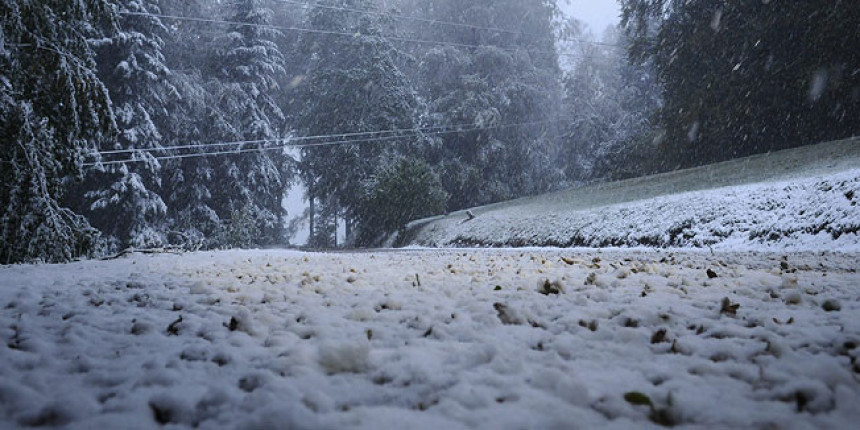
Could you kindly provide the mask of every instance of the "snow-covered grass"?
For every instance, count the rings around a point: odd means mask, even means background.
[[[860,138],[807,147],[660,175],[570,190],[473,209],[476,218],[470,221],[464,212],[412,224],[406,242],[424,246],[602,246],[707,247],[729,249],[860,250]]]
[[[133,256],[115,261],[0,268],[0,427],[63,425],[73,428],[156,428],[160,423],[200,428],[493,428],[643,428],[672,424],[712,428],[850,428],[860,420],[860,304],[857,297],[857,253],[805,253],[781,254],[664,250],[528,250],[423,250],[353,254],[306,254],[282,251],[200,253],[181,256]]]

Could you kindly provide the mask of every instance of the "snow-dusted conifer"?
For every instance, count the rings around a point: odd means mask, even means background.
[[[113,116],[107,91],[95,72],[96,67],[88,40],[112,30],[116,11],[107,0],[78,0],[55,2],[4,0],[0,5],[0,93],[0,222],[0,263],[40,260],[55,262],[65,261],[94,251],[97,234],[83,218],[60,204],[66,184],[81,176],[83,163],[88,160],[100,140],[114,129]]]
[[[612,159],[620,164],[623,157],[627,155],[636,137],[644,133],[647,111],[640,101],[635,90],[632,73],[635,67],[628,63],[624,51],[611,46],[599,45],[587,41],[579,44],[574,48],[580,57],[565,78],[565,131],[562,144],[563,163],[568,177],[572,182],[584,182],[613,176],[613,166],[607,165],[607,160]],[[622,43],[624,39],[616,33],[609,33],[602,42],[611,45]]]
[[[556,36],[555,23],[559,13],[555,1],[481,0],[466,2],[454,0],[429,0],[416,3],[417,13],[426,18],[459,23],[463,26],[428,26],[421,38],[449,41],[453,46],[432,47],[424,52],[418,72],[421,81],[422,95],[428,102],[431,117],[437,125],[449,127],[467,124],[465,132],[441,135],[443,151],[437,158],[443,169],[442,180],[451,197],[448,209],[458,209],[543,191],[559,183],[561,175],[554,162],[556,130],[553,121],[560,105],[560,70],[554,44]],[[489,28],[477,30],[475,25]]]
[[[417,124],[415,117],[417,101],[411,86],[396,64],[397,50],[383,35],[378,17],[373,15],[362,15],[325,8],[315,8],[309,13],[308,26],[318,30],[354,34],[352,38],[337,34],[306,34],[300,45],[311,57],[309,69],[300,89],[303,108],[297,114],[296,127],[300,135],[308,136],[359,133],[372,133],[361,137],[372,139],[383,138],[383,142],[366,141],[305,148],[302,152],[302,175],[305,182],[314,181],[312,198],[320,202],[339,205],[348,225],[355,223],[360,230],[362,222],[370,222],[369,213],[358,210],[365,183],[395,154],[409,152],[410,146],[422,140],[414,133],[384,133],[391,130],[414,129]],[[332,6],[354,9],[367,9],[372,7],[368,0],[341,0],[325,3]],[[343,141],[355,141],[344,137]],[[320,213],[332,210],[324,208]]]
[[[213,177],[213,207],[220,217],[227,221],[225,240],[227,246],[245,246],[279,241],[283,226],[282,199],[288,185],[289,159],[281,149],[264,150],[279,143],[285,129],[285,118],[273,95],[279,88],[279,77],[285,73],[284,57],[275,41],[282,34],[270,26],[273,13],[266,0],[241,0],[230,5],[228,21],[244,23],[232,25],[216,51],[218,85],[212,92],[218,94],[217,113],[212,117],[215,136],[227,141],[250,140],[256,142],[247,146],[239,145],[234,149],[251,151],[240,154],[224,157],[216,161],[217,168]]]
[[[167,30],[158,17],[139,14],[160,14],[156,0],[119,0],[121,11],[137,15],[121,15],[119,22],[120,31],[113,37],[102,43],[98,50],[98,60],[102,78],[109,90],[113,101],[119,133],[110,149],[129,152],[104,157],[106,162],[119,159],[132,161],[120,164],[109,164],[90,173],[86,195],[91,222],[119,246],[136,248],[158,246],[165,242],[164,229],[167,207],[158,192],[162,165],[156,157],[165,155],[165,151],[151,151],[162,148],[163,136],[159,129],[166,124],[169,113],[167,108],[168,98],[178,90],[170,83],[171,73],[165,64],[163,52]]]

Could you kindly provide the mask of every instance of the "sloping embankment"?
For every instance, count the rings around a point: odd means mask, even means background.
[[[406,244],[425,246],[547,246],[570,247],[642,246],[661,247],[728,247],[821,250],[860,250],[860,137],[740,159],[697,168],[623,181],[589,186],[472,209],[475,219],[468,222],[464,211],[412,223],[402,241]]]

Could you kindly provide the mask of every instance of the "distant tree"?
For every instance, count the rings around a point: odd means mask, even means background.
[[[395,58],[399,53],[388,39],[382,36],[378,16],[358,14],[314,7],[308,15],[308,27],[318,30],[354,34],[351,38],[338,34],[308,34],[301,42],[301,47],[311,58],[307,73],[297,89],[301,108],[296,114],[294,126],[300,136],[309,136],[366,133],[370,141],[356,142],[357,138],[334,138],[306,143],[323,145],[306,147],[302,150],[300,167],[306,183],[311,182],[309,198],[315,203],[339,205],[335,208],[325,208],[315,213],[320,216],[326,210],[344,217],[348,226],[367,227],[367,213],[357,211],[363,185],[383,163],[398,154],[415,151],[422,138],[414,132],[390,133],[391,130],[410,130],[416,127],[417,100],[411,85],[396,64]],[[369,0],[342,0],[325,3],[335,6],[366,9],[372,7]],[[384,137],[380,143],[371,140]]]
[[[208,248],[220,246],[218,237],[223,231],[223,221],[213,208],[212,196],[213,178],[216,174],[215,160],[202,156],[204,149],[194,146],[213,142],[207,125],[212,117],[216,96],[209,92],[199,71],[191,70],[182,72],[173,72],[171,79],[178,91],[168,99],[168,110],[171,114],[162,134],[166,146],[186,146],[190,149],[171,151],[172,155],[189,156],[185,158],[170,159],[162,162],[162,196],[167,206],[168,241],[172,244],[194,248],[201,247]]]
[[[284,78],[284,57],[275,41],[282,35],[270,26],[273,13],[268,7],[271,1],[245,0],[224,4],[211,2],[164,0],[163,4],[168,14],[220,19],[235,22],[221,34],[205,23],[180,21],[171,26],[172,39],[167,48],[169,67],[173,70],[171,82],[178,90],[169,100],[170,121],[166,129],[172,131],[166,141],[186,147],[178,153],[186,158],[165,161],[163,178],[171,237],[207,248],[256,246],[282,242],[284,210],[281,202],[292,174],[292,160],[277,147],[286,130],[285,116],[277,100]],[[248,143],[225,146],[205,146],[212,143],[248,141]]]
[[[404,227],[408,222],[434,215],[444,213],[449,196],[443,188],[439,179],[430,166],[424,162],[413,158],[400,158],[383,167],[371,178],[364,183],[364,189],[359,202],[358,212],[363,222],[357,235],[357,244],[364,246],[373,246],[381,244],[387,236]]]
[[[94,152],[104,137],[116,130],[108,91],[97,76],[93,52],[87,39],[110,35],[114,30],[115,12],[110,2],[103,0],[79,0],[67,2],[38,2],[18,0],[4,0],[0,5],[0,92],[0,230],[0,261],[7,263],[38,260],[60,262],[95,252],[98,234],[85,219],[60,204],[66,184],[81,178],[85,161],[92,161]]]
[[[338,221],[340,206],[334,199],[334,197],[330,196],[328,198],[317,202],[315,211],[313,235],[309,237],[308,245],[313,248],[324,249],[330,249],[338,247]]]
[[[165,101],[169,114],[166,125],[160,129],[165,146],[183,146],[191,148],[172,152],[173,155],[184,155],[189,157],[166,160],[162,163],[162,197],[167,205],[168,240],[173,244],[193,248],[211,248],[221,246],[225,228],[223,218],[228,218],[224,211],[220,214],[215,211],[213,198],[214,178],[218,173],[217,160],[213,157],[202,157],[203,148],[194,146],[219,141],[218,128],[210,126],[216,118],[221,118],[218,112],[219,86],[210,59],[214,57],[216,46],[214,39],[219,33],[203,22],[172,20],[168,26],[169,32],[164,50],[167,67],[171,70],[170,83],[178,90]],[[217,3],[203,0],[161,0],[159,4],[166,15],[217,18],[221,9]]]
[[[464,131],[440,135],[441,149],[430,162],[439,166],[444,187],[451,195],[450,210],[514,198],[547,190],[561,183],[562,175],[557,162],[557,122],[561,99],[561,73],[555,48],[560,13],[554,1],[533,0],[477,1],[430,0],[415,3],[412,8],[421,18],[459,23],[459,26],[441,25],[422,28],[417,33],[424,39],[442,40],[453,46],[430,48],[418,53],[421,58],[418,73],[422,97],[427,100],[430,119],[434,125],[458,128]]]
[[[631,51],[633,59],[653,59],[664,89],[665,105],[659,118],[667,133],[660,150],[669,168],[694,165],[860,134],[860,73],[860,52],[856,48],[857,30],[860,26],[856,3],[821,0],[794,2],[727,2],[719,0],[622,0],[624,23],[634,42]]]
[[[649,63],[638,64],[630,63],[623,47],[628,40],[616,31],[608,31],[599,45],[587,40],[579,44],[576,51],[578,58],[571,71],[565,77],[565,93],[564,106],[567,123],[562,144],[563,157],[567,178],[574,183],[645,175],[653,171],[657,156],[653,140],[655,129],[652,119],[661,103],[659,89],[653,69]]]

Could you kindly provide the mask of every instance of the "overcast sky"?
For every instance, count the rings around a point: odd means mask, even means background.
[[[618,24],[620,11],[616,0],[560,0],[559,3],[562,9],[569,15],[583,21],[588,24],[594,34],[601,35],[607,26]]]

